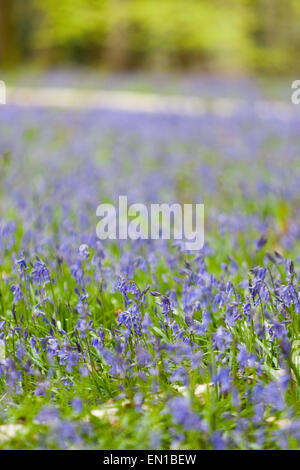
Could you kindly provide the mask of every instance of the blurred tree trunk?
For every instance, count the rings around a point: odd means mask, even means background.
[[[290,34],[290,28],[293,23],[293,9],[291,0],[254,0],[252,6],[256,15],[256,37],[259,44],[263,46],[274,46],[279,43],[285,46]]]
[[[105,58],[110,67],[115,70],[121,70],[127,68],[129,61],[129,33],[128,16],[124,13],[125,11],[127,0],[111,0],[110,5],[112,9],[110,13],[111,28],[108,34],[105,48],[106,50]]]
[[[12,65],[17,62],[18,56],[18,52],[16,34],[16,28],[14,14],[14,0],[0,0],[0,60],[2,64],[7,65]]]
[[[297,71],[297,59],[300,55],[295,51],[299,50],[299,34],[297,17],[295,16],[294,3],[290,0],[253,0],[251,7],[255,17],[255,26],[253,30],[253,36],[255,44],[260,52],[260,67],[264,68],[264,64],[266,64],[265,70],[272,73],[287,72],[292,73],[293,70]]]

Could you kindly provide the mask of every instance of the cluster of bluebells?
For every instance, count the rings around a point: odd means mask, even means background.
[[[0,163],[5,156],[6,165],[0,168],[0,426],[14,419],[14,411],[33,404],[23,429],[33,433],[30,446],[38,448],[107,448],[124,434],[133,447],[139,446],[137,429],[141,429],[143,446],[164,448],[243,449],[297,448],[300,444],[299,400],[300,372],[300,337],[299,253],[300,239],[299,204],[300,173],[298,162],[300,119],[292,116],[284,120],[274,114],[263,120],[249,107],[230,117],[207,115],[197,117],[163,116],[94,111],[73,113],[7,106],[0,109]],[[147,240],[102,242],[96,238],[96,207],[104,199],[115,201],[120,194],[127,194],[130,200],[142,202],[204,202],[206,206],[206,244],[200,252],[189,253],[165,240]]]

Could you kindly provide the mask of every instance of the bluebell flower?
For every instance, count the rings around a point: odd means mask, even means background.
[[[224,394],[228,393],[231,389],[232,385],[232,380],[230,374],[230,369],[225,367],[219,370],[217,374],[216,373],[212,380],[214,384],[219,385],[220,385],[220,394]]]
[[[224,439],[223,438],[221,433],[217,431],[216,431],[211,435],[210,439],[213,445],[213,448],[216,450],[225,450],[226,448],[226,444]]]
[[[83,408],[82,401],[79,397],[75,397],[72,401],[71,403],[73,411],[77,413],[77,414],[81,413],[81,412]]]
[[[59,414],[57,409],[53,407],[44,405],[39,412],[35,419],[36,422],[40,424],[44,424],[51,425],[55,424],[59,422]]]
[[[34,393],[37,396],[46,396],[46,393],[50,385],[50,382],[46,380],[42,381],[35,390]]]
[[[197,430],[208,431],[205,425],[197,414],[191,410],[189,401],[183,397],[177,397],[172,399],[168,402],[168,406],[170,410],[174,423],[181,426],[186,431],[193,430]]]
[[[22,273],[28,268],[27,264],[24,258],[19,258],[21,259],[17,259],[16,262],[15,262],[19,269],[19,272]]]
[[[41,285],[43,283],[47,283],[50,281],[49,274],[48,270],[45,264],[37,257],[33,267],[32,274],[31,272],[33,282]]]
[[[14,284],[16,285],[12,285],[10,289],[13,294],[14,298],[14,301],[17,302],[23,299],[23,294],[21,288],[19,284]]]

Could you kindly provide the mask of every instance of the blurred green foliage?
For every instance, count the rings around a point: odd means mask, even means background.
[[[3,65],[24,61],[35,61],[45,65],[61,63],[99,64],[111,69],[154,68],[162,69],[183,68],[201,68],[207,70],[278,73],[295,72],[300,58],[300,32],[298,26],[300,19],[300,0],[0,0],[0,58]]]

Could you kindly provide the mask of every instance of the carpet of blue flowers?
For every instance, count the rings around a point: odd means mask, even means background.
[[[264,120],[249,106],[231,116],[163,116],[110,111],[78,111],[20,108],[7,105],[0,108],[0,449],[296,449],[300,443],[300,342],[299,331],[300,295],[299,291],[300,259],[300,117],[284,118],[270,112]],[[103,202],[116,203],[119,195],[128,195],[128,203],[205,203],[205,246],[200,252],[185,253],[180,244],[161,240],[101,241],[96,238],[96,207]]]

